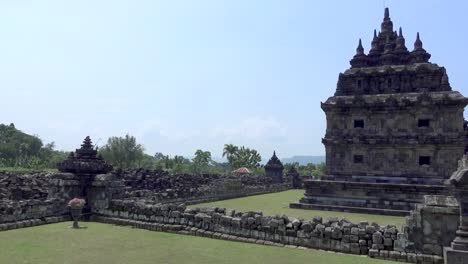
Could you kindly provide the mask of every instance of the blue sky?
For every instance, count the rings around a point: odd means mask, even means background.
[[[0,1],[0,123],[13,123],[25,132],[38,135],[46,142],[55,141],[58,149],[73,150],[87,134],[102,146],[109,136],[135,135],[151,154],[158,152],[191,156],[197,149],[210,150],[214,156],[220,156],[224,143],[231,143],[255,148],[266,158],[275,150],[281,158],[296,155],[324,155],[321,139],[325,132],[325,116],[320,107],[320,102],[333,95],[339,73],[348,68],[359,38],[363,40],[365,51],[369,50],[373,29],[379,29],[383,16],[383,2],[378,0],[342,1],[273,0],[189,1],[174,0],[160,1],[83,1],[20,1]],[[395,28],[402,26],[408,48],[412,49],[416,33],[420,32],[425,49],[432,54],[431,61],[447,68],[452,88],[468,95],[468,14],[466,1],[387,1]]]

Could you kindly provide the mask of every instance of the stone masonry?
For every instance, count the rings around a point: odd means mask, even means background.
[[[467,143],[467,132],[464,127],[463,111],[468,102],[467,98],[451,88],[445,68],[429,62],[430,55],[424,48],[418,32],[413,51],[407,51],[402,30],[394,31],[388,8],[386,8],[380,32],[375,32],[370,51],[366,55],[360,40],[355,55],[350,62],[351,67],[339,76],[335,95],[327,99],[321,106],[326,115],[327,128],[323,143],[326,149],[327,174],[319,181],[308,181],[304,183],[306,190],[304,198],[298,203],[291,205],[296,208],[303,208],[369,212],[402,215],[407,214],[426,194],[441,195],[449,193],[443,183],[457,167],[457,161],[464,153]]]

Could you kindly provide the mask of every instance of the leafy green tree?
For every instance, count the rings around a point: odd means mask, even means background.
[[[0,160],[4,166],[10,166],[15,167],[27,166],[33,156],[36,161],[40,160],[39,154],[43,145],[42,141],[36,136],[29,135],[17,129],[13,123],[9,125],[0,124]]]
[[[193,172],[196,173],[200,173],[207,172],[211,161],[211,153],[208,151],[204,151],[199,149],[195,152],[195,156],[192,160]]]
[[[48,169],[46,168],[55,169],[56,167],[56,163],[64,159],[68,155],[64,152],[55,150],[55,146],[54,142],[49,143],[44,145],[41,139],[37,136],[27,134],[17,129],[14,124],[6,125],[0,123],[0,166],[7,167],[21,168],[38,169]]]
[[[252,168],[256,168],[260,167],[261,157],[261,156],[256,150],[252,149],[246,148],[242,146],[235,152],[231,158],[232,164],[234,168],[245,167]]]
[[[125,137],[112,137],[108,139],[107,144],[99,149],[100,154],[108,161],[115,166],[119,168],[129,168],[136,167],[140,164],[142,159],[144,159],[144,147],[140,144],[137,143],[136,138],[127,134]]]

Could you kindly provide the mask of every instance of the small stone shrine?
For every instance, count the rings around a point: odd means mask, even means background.
[[[326,149],[326,159],[327,175],[320,180],[308,180],[304,183],[306,190],[305,197],[298,203],[291,204],[291,207],[404,215],[421,201],[425,194],[445,194],[447,188],[442,184],[457,168],[457,161],[464,153],[467,141],[463,115],[464,108],[468,103],[468,99],[451,88],[445,68],[429,62],[430,54],[425,50],[418,32],[412,52],[406,48],[402,29],[395,30],[386,7],[380,32],[374,32],[370,51],[366,55],[360,39],[354,57],[350,60],[351,67],[339,76],[335,94],[320,105],[326,115],[327,123],[326,134],[322,141]]]
[[[80,190],[81,197],[87,197],[89,187],[94,179],[95,175],[100,174],[104,174],[112,171],[113,167],[109,164],[98,154],[96,149],[95,149],[89,136],[87,136],[83,142],[80,149],[76,149],[76,151],[70,153],[69,157],[65,160],[57,164],[58,171],[64,172],[73,173],[79,176],[80,185],[81,192]]]
[[[76,152],[71,152],[68,158],[62,162],[57,165],[58,170],[62,172],[67,172],[81,174],[100,174],[107,173],[112,171],[112,166],[104,161],[102,157],[98,154],[96,149],[95,149],[89,136],[87,136],[83,142],[80,149],[76,149]]]
[[[283,181],[283,173],[284,167],[283,165],[276,155],[275,150],[273,154],[273,155],[264,167],[265,169],[266,176],[271,178],[273,183],[282,183]]]

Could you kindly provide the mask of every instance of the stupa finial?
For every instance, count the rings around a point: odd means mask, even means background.
[[[358,46],[356,50],[356,55],[359,55],[364,54],[364,47],[363,49],[361,38],[359,40]]]
[[[416,40],[414,44],[414,50],[418,50],[423,49],[423,44],[421,40],[420,41],[420,37],[419,32],[417,32],[417,36]]]

